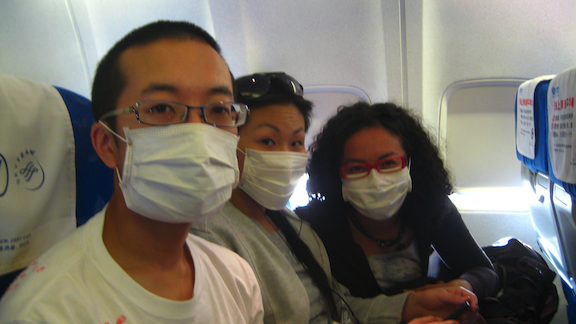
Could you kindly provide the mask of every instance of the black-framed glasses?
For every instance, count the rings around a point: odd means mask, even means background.
[[[401,156],[395,156],[393,157],[387,158],[379,161],[372,165],[368,164],[358,163],[347,165],[341,168],[341,176],[343,179],[350,180],[360,179],[368,176],[372,169],[376,169],[380,173],[391,173],[399,171],[406,167],[406,159]]]
[[[190,109],[199,109],[205,122],[214,126],[224,126],[237,127],[245,124],[249,111],[248,107],[245,104],[233,102],[222,102],[212,103],[200,106],[191,106],[178,102],[167,100],[143,100],[135,103],[133,106],[122,109],[114,110],[103,115],[100,119],[101,120],[114,116],[127,113],[134,113],[139,123],[151,125],[166,125],[182,123],[186,121]]]
[[[303,96],[303,87],[299,82],[289,75],[283,72],[273,72],[269,73],[258,73],[241,77],[235,80],[234,85],[237,97],[240,99],[251,100],[256,100],[265,96],[273,88],[282,92],[299,96]]]

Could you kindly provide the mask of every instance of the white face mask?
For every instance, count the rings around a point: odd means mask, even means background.
[[[145,217],[167,223],[187,223],[197,221],[205,217],[214,215],[220,212],[224,204],[230,199],[232,190],[238,184],[239,172],[235,151],[240,137],[209,125],[197,123],[187,123],[175,125],[135,129],[124,128],[126,140],[113,132],[118,137],[127,143],[123,174],[119,181],[127,207],[131,210]]]
[[[284,151],[259,151],[250,149],[246,149],[246,153],[239,151],[245,155],[244,164],[239,186],[242,190],[257,202],[264,207],[271,210],[279,210],[285,207],[288,201],[292,195],[299,180],[305,172],[309,154]]]
[[[384,220],[390,218],[399,210],[407,195],[412,189],[409,167],[406,167],[399,171],[391,173],[379,173],[376,169],[372,169],[369,175],[364,178],[352,180],[342,180],[342,193],[344,201],[350,202],[360,213],[375,220]]]

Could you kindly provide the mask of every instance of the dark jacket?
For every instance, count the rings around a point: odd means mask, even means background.
[[[333,274],[337,280],[348,288],[353,296],[362,297],[372,297],[381,293],[391,295],[401,292],[405,288],[414,288],[431,282],[428,277],[429,261],[430,255],[435,249],[447,267],[448,275],[440,279],[460,278],[469,280],[478,299],[493,295],[496,291],[498,284],[498,277],[490,260],[478,245],[469,232],[455,206],[447,199],[448,212],[435,223],[412,224],[408,226],[414,231],[422,269],[421,278],[405,285],[391,288],[384,291],[380,288],[372,272],[367,259],[361,247],[354,241],[346,215],[347,208],[331,206],[325,202],[313,201],[306,207],[299,208],[295,211],[300,217],[309,222],[322,240],[328,252]]]

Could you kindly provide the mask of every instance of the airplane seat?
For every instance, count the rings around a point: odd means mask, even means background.
[[[533,195],[530,204],[530,214],[540,250],[558,274],[563,273],[565,268],[562,253],[561,242],[552,192],[555,185],[551,178],[549,149],[548,136],[549,115],[548,108],[549,88],[554,75],[549,75],[536,78],[525,82],[519,86],[516,101],[516,140],[517,156],[521,162],[521,174],[524,185]],[[565,296],[568,301],[573,297],[572,293],[566,294],[567,285],[562,280]]]
[[[113,188],[113,172],[102,163],[92,146],[90,132],[93,121],[89,100],[71,91],[44,83],[30,81],[13,76],[0,74],[0,297],[19,273],[49,247],[81,225],[102,208],[110,198]]]
[[[572,323],[576,322],[576,211],[574,207],[576,199],[576,130],[574,126],[574,121],[576,89],[576,66],[560,73],[551,80],[548,92],[548,102],[547,107],[549,119],[548,126],[549,148],[549,164],[550,178],[553,183],[552,190],[552,201],[555,212],[559,243],[559,258],[561,262],[558,272],[563,282],[565,294],[568,301],[569,313]]]
[[[549,85],[553,75],[535,78],[527,81],[519,86],[517,93],[515,110],[516,126],[516,146],[517,156],[521,162],[521,174],[524,185],[533,195],[530,204],[530,212],[532,223],[537,235],[537,240],[539,247],[550,263],[554,265],[558,263],[556,256],[559,252],[558,233],[551,196],[551,181],[549,177],[548,162],[548,139],[547,126],[548,122],[547,99]]]
[[[516,138],[517,158],[533,172],[539,172],[548,173],[548,168],[547,137],[546,128],[547,122],[546,118],[547,92],[550,81],[553,76],[542,76],[522,83],[518,88],[515,113],[516,121]]]

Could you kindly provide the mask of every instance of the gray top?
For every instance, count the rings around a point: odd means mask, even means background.
[[[330,323],[328,308],[315,285],[311,285],[311,279],[300,263],[292,255],[279,233],[269,233],[258,223],[245,215],[228,202],[221,213],[193,225],[191,232],[208,240],[231,249],[240,255],[252,266],[261,287],[265,314],[264,323]],[[341,309],[343,324],[351,316],[340,296],[345,300],[361,323],[400,323],[403,306],[409,293],[392,296],[381,295],[368,299],[352,297],[346,288],[336,282],[332,277],[327,253],[320,239],[307,223],[301,220],[291,211],[286,208],[285,213],[302,240],[306,243],[317,260],[326,272],[335,292],[335,298]]]
[[[328,315],[325,303],[322,295],[319,289],[314,283],[312,278],[305,269],[302,263],[296,258],[282,234],[278,231],[274,232],[268,232],[255,220],[251,219],[275,245],[288,261],[300,280],[307,293],[310,307],[310,316],[309,323],[326,323]]]

